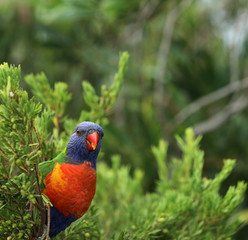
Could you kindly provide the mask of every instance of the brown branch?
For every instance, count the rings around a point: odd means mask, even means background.
[[[229,84],[217,90],[198,99],[187,106],[182,110],[175,116],[176,124],[180,124],[182,123],[189,117],[194,113],[198,111],[204,107],[224,98],[225,97],[237,91],[244,90],[242,89],[248,88],[248,78],[246,78],[241,81],[236,81]]]
[[[220,126],[222,123],[226,121],[230,118],[235,114],[242,111],[244,109],[248,106],[248,98],[241,96],[236,100],[232,102],[221,111],[209,119],[200,123],[196,124],[193,128],[196,135],[205,133],[213,130]]]
[[[27,175],[29,174],[29,171],[23,167],[21,166],[17,166],[19,169]]]
[[[20,188],[17,184],[12,181],[12,179],[9,180],[9,181],[13,187],[15,187],[18,191],[19,194],[20,192]]]
[[[43,211],[42,205],[41,207],[36,201],[34,205],[40,212]]]
[[[47,220],[47,227],[46,240],[49,240],[50,224],[50,205],[47,203],[46,205],[48,210],[47,213],[48,211]]]
[[[2,152],[3,156],[8,156],[2,148],[0,146],[0,151]]]

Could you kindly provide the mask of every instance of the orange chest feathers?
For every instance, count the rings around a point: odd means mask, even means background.
[[[51,202],[54,206],[56,208],[66,216],[68,217],[72,216],[78,218],[84,215],[88,209],[95,194],[96,186],[96,171],[87,163],[80,165],[66,164],[68,163],[62,164],[56,163],[54,168],[52,172],[48,174],[45,180],[45,187],[42,192],[49,198]]]

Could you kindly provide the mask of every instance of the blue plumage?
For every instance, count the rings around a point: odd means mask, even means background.
[[[96,170],[96,160],[101,147],[101,139],[103,135],[103,129],[98,125],[94,123],[85,121],[79,124],[78,124],[70,138],[70,139],[67,146],[66,152],[69,159],[69,162],[75,164],[81,164],[86,160],[91,162],[93,168]],[[99,134],[100,136],[99,141],[95,150],[93,151],[89,151],[86,146],[85,142],[87,141],[87,132],[93,129],[96,130]],[[81,132],[82,136],[80,139],[77,134],[77,130]]]
[[[64,230],[73,222],[77,220],[76,218],[72,217],[69,218],[64,215],[60,212],[54,207],[51,207],[50,210],[51,211],[50,214],[51,215],[50,220],[50,229],[49,233],[50,237],[52,237],[56,235],[60,232]]]

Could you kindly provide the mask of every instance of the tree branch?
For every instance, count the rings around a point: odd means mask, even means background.
[[[246,88],[248,88],[248,78],[246,78],[241,81],[238,81],[232,82],[225,86],[213,92],[202,97],[188,105],[175,116],[176,123],[177,125],[182,123],[189,117],[194,113],[198,111],[204,107],[213,103],[225,97],[234,92],[242,90]]]
[[[50,216],[50,206],[47,202],[46,206],[48,210],[47,211],[48,215],[47,213],[47,227],[46,240],[47,240],[51,239],[49,238],[50,226],[50,219],[51,221]]]
[[[240,81],[239,78],[240,73],[239,66],[239,50],[238,37],[240,32],[243,28],[245,23],[246,23],[245,18],[243,18],[235,24],[235,30],[232,37],[232,41],[230,51],[229,61],[230,65],[230,83],[227,85],[211,93],[200,98],[194,102],[190,104],[178,113],[175,118],[176,122],[176,125],[183,123],[184,121],[194,113],[198,111],[202,108],[219,100],[229,95],[230,94],[234,94],[229,105],[225,109],[240,101],[238,97],[242,90],[248,87],[248,77]],[[212,118],[218,117],[218,114]]]
[[[196,124],[193,128],[196,135],[203,134],[205,133],[213,130],[220,126],[222,123],[226,121],[230,118],[235,114],[241,111],[247,107],[248,105],[248,98],[246,97],[241,96],[236,100],[232,102],[221,111],[209,119],[200,123]]]

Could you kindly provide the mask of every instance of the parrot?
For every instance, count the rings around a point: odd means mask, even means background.
[[[52,160],[43,162],[39,164],[39,170],[41,179],[40,186],[43,194],[45,194],[49,199],[53,206],[50,209],[50,223],[49,236],[52,237],[64,230],[73,222],[85,214],[87,211],[95,194],[96,186],[96,162],[101,147],[102,139],[104,133],[102,127],[97,124],[92,122],[85,121],[78,124],[73,132],[65,149]]]

